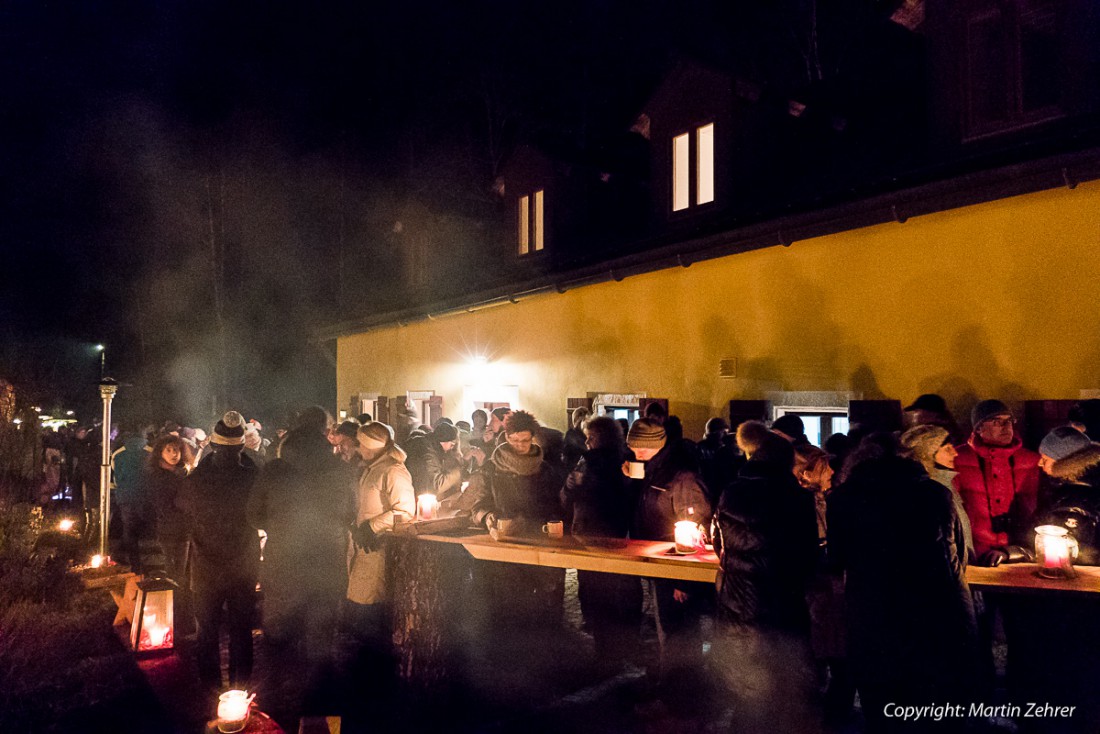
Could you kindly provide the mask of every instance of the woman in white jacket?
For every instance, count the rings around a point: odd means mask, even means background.
[[[362,473],[358,483],[356,502],[357,507],[354,555],[351,560],[347,597],[354,605],[370,605],[356,614],[361,618],[373,619],[370,626],[377,626],[381,602],[385,601],[385,555],[378,540],[383,533],[391,532],[398,517],[403,521],[411,520],[415,510],[415,497],[410,474],[405,465],[405,452],[394,443],[393,432],[388,425],[378,422],[370,422],[358,428],[359,455],[362,460]]]

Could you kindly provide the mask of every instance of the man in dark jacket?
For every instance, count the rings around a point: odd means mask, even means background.
[[[561,491],[567,519],[571,518],[571,534],[594,543],[596,539],[626,538],[635,504],[629,481],[623,474],[622,465],[627,453],[620,425],[612,418],[602,415],[586,423],[586,451],[569,474]],[[613,673],[628,657],[637,644],[642,602],[642,588],[637,577],[582,570],[578,572],[578,595],[583,615],[593,635],[597,665],[607,673]]]
[[[503,425],[505,440],[494,451],[480,471],[471,476],[468,489],[474,522],[486,526],[494,538],[539,536],[543,523],[561,520],[563,514],[558,495],[562,480],[543,458],[542,450],[533,441],[540,425],[533,415],[523,410],[508,414]],[[481,566],[491,590],[492,611],[500,622],[527,624],[533,623],[552,627],[560,624],[564,597],[564,570],[491,563]]]
[[[222,685],[219,660],[219,623],[223,607],[227,607],[229,634],[229,684],[235,688],[246,688],[252,673],[253,653],[251,632],[260,549],[257,532],[247,520],[247,506],[257,470],[252,461],[242,454],[244,443],[244,421],[239,413],[230,410],[216,425],[211,440],[212,454],[203,458],[184,484],[179,500],[180,507],[186,515],[194,556],[192,581],[199,628],[196,653],[200,676],[205,683],[216,689]]]
[[[691,467],[691,460],[678,446],[670,445],[663,426],[652,419],[642,417],[629,428],[627,443],[636,461],[644,463],[644,478],[631,479],[631,491],[639,497],[631,532],[632,539],[674,541],[676,522],[690,520],[709,529],[711,516],[710,504],[701,477]],[[713,590],[709,585],[666,579],[647,579],[652,597],[659,644],[659,659],[650,672],[654,680],[669,696],[668,704],[690,703],[685,696],[697,682],[702,668],[700,617],[712,598]],[[629,477],[629,469],[624,466],[624,471]]]
[[[333,634],[347,587],[348,529],[354,519],[355,469],[332,452],[329,443],[320,432],[297,428],[287,433],[279,449],[279,457],[266,463],[251,493],[247,510],[251,525],[267,532],[262,573],[264,595],[263,616],[264,639],[272,665],[281,664],[282,672],[305,677],[307,707],[323,689],[323,676],[332,655]]]
[[[444,508],[449,507],[461,494],[461,486],[464,478],[463,463],[457,451],[458,431],[455,426],[447,422],[440,422],[431,434],[410,441],[406,464],[412,478],[413,486],[417,495],[426,494],[434,495]]]
[[[924,705],[935,701],[968,705],[979,679],[977,632],[973,602],[965,576],[966,561],[965,538],[949,489],[929,478],[919,463],[897,456],[897,440],[890,434],[871,434],[850,456],[843,483],[834,489],[828,500],[828,544],[830,561],[844,573],[849,653],[869,731],[909,730],[902,721],[884,717],[884,707],[889,703]],[[949,731],[950,721],[936,723]]]
[[[718,507],[721,571],[718,577],[720,636],[716,643],[719,668],[737,702],[737,731],[812,731],[820,718],[812,704],[817,690],[809,643],[810,620],[806,599],[807,588],[817,566],[819,554],[818,529],[813,496],[799,485],[793,474],[794,452],[792,445],[775,433],[759,431],[763,424],[739,426],[739,437],[756,429],[760,436],[751,442],[739,441],[749,458],[736,479],[723,491]]]

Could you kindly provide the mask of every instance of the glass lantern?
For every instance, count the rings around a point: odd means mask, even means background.
[[[692,520],[682,520],[675,523],[674,530],[675,552],[681,554],[692,554],[704,548],[704,538],[702,526]]]
[[[231,734],[242,731],[248,724],[251,705],[255,694],[250,695],[248,691],[235,689],[222,693],[219,697],[217,712],[217,729],[224,734]]]
[[[138,590],[131,629],[130,640],[132,650],[139,653],[172,652],[174,645],[174,628],[173,609],[174,595],[177,585],[168,578],[149,578],[138,583]]]
[[[439,504],[435,494],[422,494],[417,497],[417,520],[430,520],[435,519],[439,508]]]
[[[1053,525],[1044,525],[1035,528],[1035,552],[1039,575],[1046,578],[1062,579],[1076,577],[1076,573],[1073,567],[1073,561],[1077,556],[1078,544],[1065,527]]]

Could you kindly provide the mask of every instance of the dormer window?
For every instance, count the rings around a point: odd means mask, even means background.
[[[688,209],[692,205],[700,205],[713,202],[715,198],[714,179],[714,123],[709,123],[674,137],[672,141],[672,208],[674,212]]]
[[[518,203],[518,255],[523,256],[543,250],[545,245],[544,208],[544,190],[537,190],[531,194],[520,197]]]

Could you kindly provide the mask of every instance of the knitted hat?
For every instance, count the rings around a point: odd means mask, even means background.
[[[441,422],[432,433],[432,437],[436,442],[441,443],[456,441],[458,437],[458,431],[454,425],[446,422]]]
[[[1039,453],[1054,460],[1059,461],[1087,447],[1091,444],[1090,438],[1072,426],[1060,426],[1055,428],[1044,437],[1039,446]]]
[[[244,419],[238,411],[227,411],[214,427],[211,443],[224,446],[238,446],[244,444]]]
[[[936,394],[922,394],[910,405],[904,408],[904,412],[922,410],[934,413],[940,415],[946,415],[948,411],[944,398]]]
[[[640,418],[631,425],[627,437],[627,445],[632,449],[662,449],[666,442],[666,433],[663,427],[655,421],[645,418]]]
[[[361,446],[370,449],[378,449],[383,448],[392,443],[394,434],[392,428],[386,424],[376,421],[374,421],[358,427],[358,440]]]
[[[950,434],[946,429],[940,426],[926,424],[913,427],[900,436],[900,443],[912,458],[926,467],[931,467],[934,463],[934,456],[949,439]]]
[[[1004,402],[994,399],[989,399],[977,403],[972,410],[971,415],[971,425],[975,430],[984,422],[999,415],[1006,415],[1011,417],[1011,412]]]

